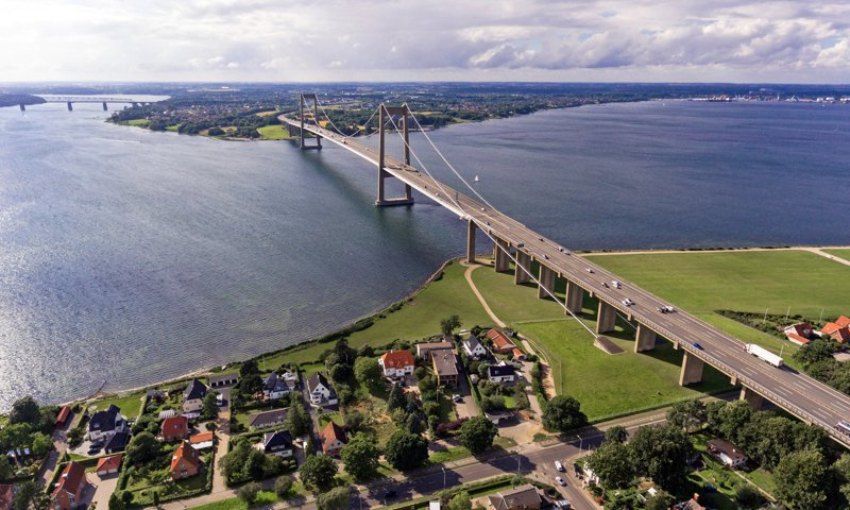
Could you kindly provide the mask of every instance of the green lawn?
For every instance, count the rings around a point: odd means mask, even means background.
[[[841,258],[850,261],[850,249],[829,249],[824,251],[830,254]]]
[[[147,119],[131,119],[133,120],[126,121],[126,124],[131,126],[142,127],[147,127],[150,125],[150,121]]]
[[[197,510],[248,510],[249,507],[247,503],[237,497],[233,497],[217,502],[191,507]],[[270,507],[281,500],[274,491],[259,491],[256,502],[253,506],[254,508],[265,507]],[[300,481],[295,480],[290,493],[292,497],[303,496],[305,491]]]
[[[91,406],[97,406],[97,410],[104,410],[113,404],[119,407],[123,415],[129,419],[135,419],[141,410],[143,391],[133,393],[113,395],[92,401]]]
[[[459,315],[464,327],[470,327],[476,324],[486,325],[491,322],[464,279],[463,274],[465,268],[456,263],[448,265],[442,278],[430,284],[400,309],[376,320],[372,326],[364,330],[353,333],[349,338],[349,344],[356,348],[369,344],[376,346],[386,345],[396,339],[409,340],[417,340],[439,333],[440,320],[453,314]],[[261,360],[261,369],[265,370],[278,367],[283,363],[293,362],[300,363],[316,361],[323,351],[329,349],[333,344],[308,344],[304,348],[285,351]]]
[[[261,136],[261,139],[266,140],[285,140],[292,139],[288,131],[282,125],[278,124],[276,125],[271,125],[263,126],[257,129]]]

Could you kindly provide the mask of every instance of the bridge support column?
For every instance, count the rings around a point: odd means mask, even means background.
[[[476,247],[476,233],[477,227],[474,221],[470,220],[467,220],[467,242],[466,259],[469,264],[475,263]]]
[[[107,102],[103,102],[102,105],[103,111],[108,111],[108,109]]]
[[[385,127],[386,120],[394,114],[402,115],[404,143],[404,150],[405,162],[408,166],[410,160],[408,118],[409,113],[406,107],[397,107],[389,108],[382,103],[379,107],[379,141],[378,176],[378,195],[376,201],[376,206],[386,206],[409,205],[413,204],[412,188],[405,182],[404,189],[405,193],[403,197],[387,199],[385,195],[385,179],[393,176],[385,170],[386,153],[385,146]]]
[[[531,257],[523,251],[517,250],[516,257],[517,262],[515,268],[515,284],[519,285],[526,283],[531,280]]]
[[[509,270],[510,264],[510,258],[508,254],[509,247],[507,242],[497,238],[494,244],[494,267],[496,272],[505,272]]]
[[[568,280],[566,284],[566,293],[565,304],[567,310],[576,314],[581,312],[583,303],[584,291],[580,286]]]
[[[756,393],[752,390],[746,387],[742,387],[739,399],[748,403],[751,408],[755,410],[759,410],[763,408],[765,399],[760,395]]]
[[[555,272],[540,263],[538,290],[538,299],[551,299],[551,297],[554,293]]]
[[[639,324],[636,331],[636,336],[634,348],[634,352],[637,353],[653,350],[655,347],[657,337],[656,333],[645,326],[641,324]]]
[[[26,111],[25,103],[24,105],[23,103],[19,105],[20,109],[21,112]]]
[[[596,330],[597,334],[609,332],[614,330],[616,319],[616,309],[612,306],[601,300],[600,299],[598,307],[598,312]]]
[[[72,102],[68,101],[70,102],[67,102],[67,107],[68,111],[73,111],[73,109]]]
[[[683,358],[679,384],[683,386],[700,383],[702,380],[704,365],[703,361],[686,352],[685,351]]]
[[[301,150],[322,150],[321,136],[316,135],[316,145],[310,146],[305,143],[306,135],[305,124],[306,126],[306,120],[305,115],[310,113],[306,106],[307,100],[312,99],[313,103],[313,110],[311,114],[315,125],[318,126],[318,100],[316,94],[306,94],[302,93],[300,96],[300,146]]]

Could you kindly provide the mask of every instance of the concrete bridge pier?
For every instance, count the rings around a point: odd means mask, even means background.
[[[19,105],[20,109],[20,111],[24,112],[25,111],[26,111],[25,103],[24,105],[23,103]]]
[[[702,380],[704,365],[703,361],[686,352],[685,351],[683,358],[679,384],[683,386],[700,383]]]
[[[515,284],[519,285],[526,283],[531,280],[531,257],[526,253],[517,249],[516,256],[517,263],[515,269]]]
[[[507,272],[510,267],[510,258],[508,255],[509,246],[507,242],[497,238],[494,247],[494,267],[496,272]]]
[[[102,105],[103,111],[108,111],[108,109],[107,102],[103,102]]]
[[[581,312],[583,303],[584,291],[580,286],[568,280],[566,283],[566,291],[565,304],[567,310],[576,314]]]
[[[476,235],[477,227],[474,221],[470,220],[467,220],[467,240],[466,261],[471,264],[476,262],[475,256],[476,252]]]
[[[596,330],[597,334],[601,334],[613,331],[615,327],[616,319],[616,309],[612,306],[606,303],[600,299],[598,307],[598,312]]]
[[[551,295],[554,294],[554,288],[556,272],[541,264],[539,267],[538,299],[551,299]]]
[[[638,324],[636,332],[636,336],[634,348],[634,352],[637,353],[653,350],[655,347],[657,337],[656,333],[642,324]]]
[[[68,111],[73,111],[73,109],[72,102],[68,101],[70,102],[67,102],[67,107]]]
[[[765,400],[762,396],[756,393],[752,389],[742,386],[739,399],[748,403],[751,408],[755,410],[759,410],[763,408]]]

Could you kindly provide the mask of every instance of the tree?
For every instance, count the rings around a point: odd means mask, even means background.
[[[274,488],[275,492],[279,497],[284,498],[288,495],[292,488],[293,484],[293,479],[288,476],[280,476],[275,482]]]
[[[675,503],[675,498],[670,494],[663,490],[659,490],[653,495],[648,497],[646,503],[646,510],[669,510]]]
[[[203,400],[203,405],[202,409],[201,414],[202,419],[208,420],[215,419],[218,414],[218,410],[217,393],[212,391],[208,391]]]
[[[452,497],[448,502],[446,506],[446,510],[471,510],[472,506],[471,499],[467,491],[461,491]]]
[[[381,369],[376,359],[369,357],[358,357],[354,365],[354,374],[358,382],[367,387],[372,388],[381,381]]]
[[[336,355],[339,363],[347,365],[350,367],[354,364],[358,353],[348,345],[348,340],[345,338],[341,338],[336,343],[333,351]]]
[[[258,494],[262,488],[260,484],[255,482],[249,482],[240,487],[237,493],[239,498],[250,506],[256,501]]]
[[[830,474],[825,457],[821,452],[808,450],[792,453],[785,456],[779,463],[774,471],[774,478],[776,486],[775,496],[790,509],[797,510],[818,510],[832,507],[828,502],[828,497],[831,492]]]
[[[418,435],[412,434],[404,430],[400,429],[393,433],[388,442],[385,449],[385,457],[390,464],[395,468],[403,471],[417,467],[423,464],[428,457],[428,448],[427,441]]]
[[[631,510],[641,508],[643,503],[641,496],[637,490],[633,488],[618,491],[610,495],[608,500],[604,506],[605,510]]]
[[[619,489],[628,487],[636,474],[629,448],[626,444],[615,441],[606,441],[588,459],[589,466],[599,478],[602,485],[609,489]]]
[[[160,445],[154,436],[148,432],[142,432],[132,437],[126,448],[126,452],[128,463],[138,465],[148,462],[156,458],[159,452]]]
[[[301,436],[307,433],[310,427],[310,418],[301,402],[297,401],[291,405],[289,412],[286,418],[286,429],[294,436]]]
[[[737,488],[734,495],[735,499],[739,506],[745,509],[752,509],[761,508],[764,502],[764,499],[758,490],[749,485],[745,484]]]
[[[251,359],[242,363],[240,367],[240,378],[243,378],[249,375],[254,374],[259,375],[260,373],[257,361],[255,359]]]
[[[110,495],[108,502],[108,510],[126,510],[126,504],[122,500],[117,490]]]
[[[244,466],[244,470],[252,480],[258,481],[263,479],[265,474],[265,467],[266,463],[265,454],[258,450],[252,448],[248,456]]]
[[[303,483],[317,491],[325,491],[330,488],[337,473],[337,467],[333,459],[327,456],[312,455],[307,457],[299,470],[300,476]]]
[[[372,478],[377,474],[379,451],[373,440],[362,434],[357,434],[348,444],[343,447],[340,454],[346,470],[356,481],[361,482],[366,481]]]
[[[453,334],[454,330],[460,327],[461,323],[460,319],[458,315],[452,315],[449,317],[441,320],[440,325],[441,331],[444,336],[449,336]]]
[[[482,416],[477,416],[468,420],[461,425],[459,435],[460,443],[468,449],[474,454],[478,454],[483,452],[492,446],[494,440],[498,433],[497,427],[488,419]]]
[[[747,423],[751,420],[753,413],[752,409],[746,401],[736,401],[727,404],[719,411],[718,416],[719,421],[718,426],[718,432],[724,437],[732,442],[740,444],[740,439]]]
[[[14,474],[14,471],[8,457],[5,455],[0,455],[0,480],[8,480],[12,478]]]
[[[239,391],[245,395],[252,395],[263,390],[263,378],[257,373],[250,373],[241,378],[238,384]]]
[[[693,456],[693,446],[689,438],[680,428],[668,425],[654,427],[650,426],[642,427],[636,432],[629,445],[633,466],[636,472],[652,478],[655,482],[671,492],[676,492],[684,486],[688,470],[688,460]]]
[[[51,450],[54,446],[53,442],[51,438],[45,434],[39,432],[33,435],[32,444],[32,452],[35,456],[39,457],[43,457],[47,452]]]
[[[628,433],[625,427],[618,425],[616,425],[605,431],[604,442],[612,442],[625,443],[628,438]]]
[[[351,381],[351,380],[354,375],[354,373],[351,365],[340,363],[332,365],[329,369],[329,373],[331,377],[335,382],[342,383]]]
[[[793,357],[807,367],[818,362],[826,360],[833,360],[833,354],[837,348],[835,341],[824,339],[816,339],[803,346],[794,353]]]
[[[707,417],[705,404],[699,400],[690,400],[676,403],[668,412],[667,415],[668,422],[673,425],[679,427],[686,432],[690,432],[698,430],[706,421]]]
[[[317,504],[318,510],[346,510],[349,508],[350,496],[350,492],[348,487],[337,487],[318,495],[317,500]]]
[[[543,414],[543,425],[548,430],[564,433],[583,426],[587,423],[587,418],[580,410],[580,404],[575,398],[563,395],[557,395],[546,403]]]
[[[47,510],[50,506],[49,495],[41,489],[41,487],[32,480],[27,480],[17,485],[17,492],[13,495],[12,506],[12,510]]]
[[[394,383],[391,389],[387,399],[387,409],[391,411],[397,409],[402,408],[406,406],[406,399],[403,392],[402,388],[398,384]]]
[[[25,396],[15,401],[9,414],[9,420],[10,424],[27,423],[35,426],[39,425],[41,415],[39,406],[32,396]]]

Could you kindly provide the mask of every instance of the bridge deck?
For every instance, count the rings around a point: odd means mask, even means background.
[[[821,426],[836,440],[850,448],[850,438],[835,430],[835,425],[842,420],[850,420],[850,397],[806,375],[787,367],[776,368],[748,354],[745,349],[745,344],[684,311],[662,314],[658,308],[669,303],[585,259],[560,250],[560,245],[511,218],[442,183],[437,184],[429,176],[398,160],[385,157],[385,170],[392,175],[464,219],[468,219],[493,236],[508,242],[514,248],[523,243],[522,251],[531,255],[533,259],[617,309],[620,314],[647,327],[668,340],[677,343],[690,355],[701,360],[729,376],[806,422]],[[354,140],[314,125],[306,125],[305,130],[322,137],[346,149],[378,167],[378,152]],[[615,279],[622,281],[622,288],[616,289],[601,285]],[[300,122],[281,115],[281,121],[300,129]],[[621,301],[629,297],[636,303],[627,308]]]

